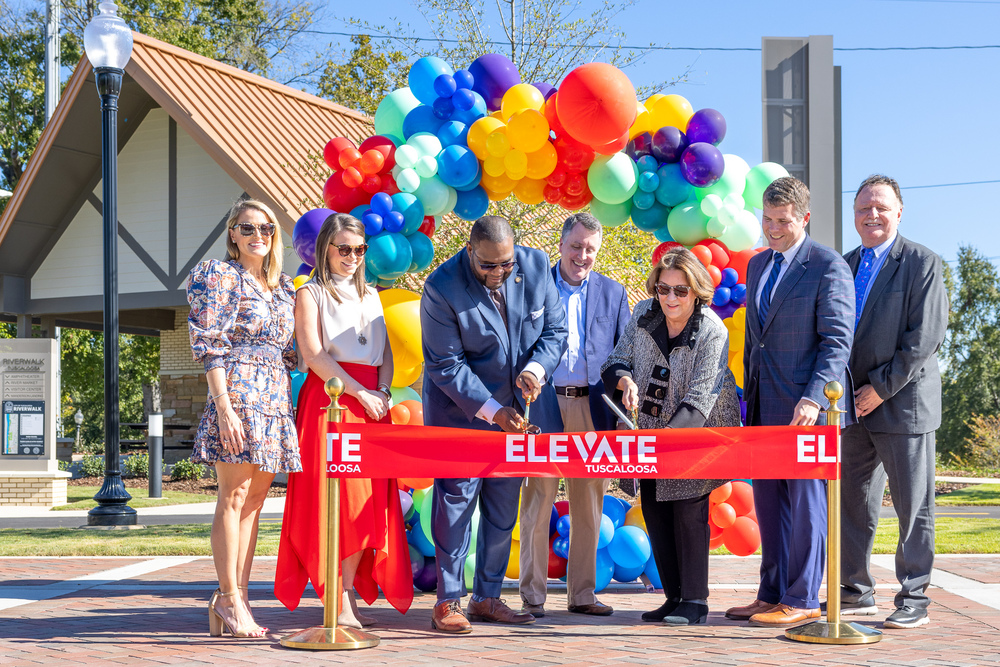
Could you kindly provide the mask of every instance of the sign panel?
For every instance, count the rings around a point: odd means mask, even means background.
[[[0,415],[2,415],[3,433],[2,452],[6,455],[24,455],[39,456],[45,454],[45,401],[4,400],[0,406]]]

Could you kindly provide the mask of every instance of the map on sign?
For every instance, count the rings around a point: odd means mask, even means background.
[[[1,403],[3,431],[2,454],[7,455],[34,455],[39,456],[44,454],[44,401],[22,401],[8,400]]]

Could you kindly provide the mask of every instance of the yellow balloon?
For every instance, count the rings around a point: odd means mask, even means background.
[[[395,358],[392,385],[398,387],[411,385],[419,379],[423,369],[422,363],[411,367],[405,367],[395,364]]]
[[[744,380],[744,375],[743,354],[736,354],[729,364],[729,369],[733,372],[736,384],[741,389],[743,388]]]
[[[526,177],[534,179],[543,179],[551,174],[555,169],[558,163],[558,155],[553,145],[547,141],[538,150],[527,154],[527,166]]]
[[[474,154],[481,160],[486,159],[489,155],[486,143],[487,137],[493,132],[500,128],[505,126],[503,122],[496,118],[490,116],[486,116],[477,120],[470,126],[467,137],[467,144]]]
[[[643,103],[637,101],[637,114],[636,119],[630,128],[629,133],[630,140],[636,136],[645,132],[654,133],[656,128],[652,128],[652,121],[650,112]]]
[[[393,386],[407,386],[415,382],[419,375],[419,370],[423,360],[421,343],[420,300],[408,299],[383,307],[385,323],[393,356],[394,368]],[[402,296],[390,295],[388,299],[393,300]],[[412,377],[409,381],[405,380]]]
[[[544,199],[544,190],[546,183],[543,179],[522,178],[515,187],[513,192],[517,199],[526,204],[533,205],[541,203]]]
[[[643,515],[641,506],[637,505],[626,512],[625,525],[635,526],[641,528],[643,531],[648,533]]]
[[[486,148],[489,156],[500,157],[504,157],[510,150],[510,142],[507,133],[507,128],[503,127],[495,130],[486,138]]]
[[[487,172],[483,174],[480,184],[487,190],[497,194],[501,193],[505,193],[509,194],[514,188],[516,184],[514,180],[510,178],[505,174],[493,175]]]
[[[505,161],[503,157],[498,157],[490,156],[483,161],[483,168],[485,173],[490,176],[498,177],[504,174],[506,171]]]
[[[393,288],[380,291],[378,295],[384,310],[398,303],[409,301],[419,301],[421,295],[412,291],[400,288]]]
[[[508,122],[508,136],[512,147],[528,153],[539,150],[548,142],[549,134],[549,125],[546,119],[539,111],[532,109],[518,111],[511,116]]]
[[[642,105],[648,110],[652,109],[656,102],[667,96],[664,94],[657,93],[651,95]]]
[[[521,83],[513,86],[504,93],[501,102],[501,116],[504,121],[509,120],[516,112],[528,109],[538,110],[542,108],[545,101],[544,97],[539,90],[532,85]]]
[[[733,314],[732,318],[737,324],[740,331],[745,333],[746,311],[746,306],[738,308]]]
[[[310,275],[302,275],[294,278],[293,281],[293,286],[295,290],[297,290],[310,279]]]
[[[518,580],[520,572],[519,569],[519,541],[512,539],[511,544],[510,554],[506,571],[506,577],[511,579]]]
[[[512,541],[520,541],[520,520],[521,516],[520,511],[520,496],[518,499],[518,508],[517,515],[514,527],[512,531]]]
[[[512,149],[504,155],[503,159],[506,173],[517,181],[513,174],[521,174],[523,176],[527,170],[527,156],[522,150]]]
[[[672,126],[684,131],[690,118],[694,113],[693,107],[688,100],[679,95],[671,94],[657,100],[650,109],[651,119],[655,129],[667,126]]]

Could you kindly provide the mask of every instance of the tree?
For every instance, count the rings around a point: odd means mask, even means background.
[[[380,101],[392,91],[405,86],[410,63],[406,54],[401,51],[388,49],[380,51],[375,49],[369,35],[355,35],[350,38],[353,48],[344,63],[328,61],[318,82],[318,95],[373,117]]]
[[[951,305],[948,330],[942,353],[944,363],[942,424],[937,433],[939,451],[966,455],[966,439],[972,434],[969,424],[973,416],[994,417],[1000,415],[1000,280],[997,267],[971,246],[960,246],[956,277],[948,267],[945,274]]]

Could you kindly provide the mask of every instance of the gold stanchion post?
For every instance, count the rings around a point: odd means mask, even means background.
[[[326,535],[327,552],[325,576],[324,603],[324,626],[314,626],[280,639],[281,645],[290,648],[321,650],[343,650],[369,648],[379,645],[380,640],[378,636],[364,631],[337,625],[338,611],[340,604],[340,536],[339,531],[340,509],[339,478],[326,477],[326,517],[322,522]],[[344,384],[339,378],[333,377],[325,383],[325,390],[332,401],[326,409],[328,423],[341,423],[344,409],[339,403],[339,398],[344,392]],[[326,443],[320,443],[324,450]]]
[[[785,634],[788,639],[805,642],[831,644],[864,644],[879,642],[883,636],[880,631],[857,623],[841,622],[840,615],[841,564],[841,521],[840,440],[839,428],[842,411],[837,407],[837,402],[844,394],[844,387],[838,382],[829,382],[823,390],[831,405],[827,412],[829,426],[837,426],[837,478],[828,482],[827,488],[828,510],[827,563],[827,612],[825,621],[818,621],[786,630]]]

